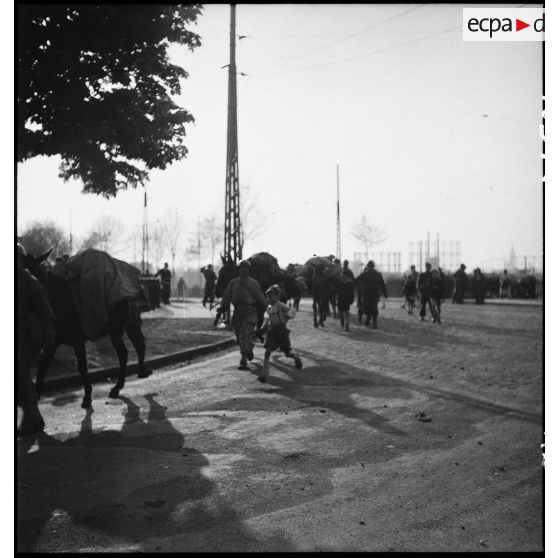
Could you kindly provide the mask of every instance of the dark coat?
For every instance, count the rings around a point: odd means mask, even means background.
[[[430,297],[436,301],[440,303],[444,295],[444,283],[442,278],[438,277],[437,279],[432,278],[430,284]]]
[[[432,278],[432,271],[423,271],[419,276],[418,284],[419,290],[422,296],[426,297],[430,296],[430,290]]]
[[[354,290],[354,285],[353,281],[347,281],[341,283],[338,288],[337,295],[338,309],[340,312],[349,310],[351,305],[354,301],[355,297]]]
[[[375,269],[365,270],[365,271],[359,275],[355,281],[355,286],[360,288],[364,297],[376,298],[379,299],[382,294],[387,298],[387,289],[382,274]]]
[[[206,283],[206,288],[211,287],[209,288],[214,288],[216,280],[217,280],[217,276],[213,269],[208,269],[204,267],[204,268],[200,269],[204,276]]]
[[[378,312],[377,307],[381,294],[387,299],[387,289],[382,274],[375,269],[367,269],[357,277],[355,281],[355,287],[361,289],[362,303],[362,310],[365,315],[377,315]]]

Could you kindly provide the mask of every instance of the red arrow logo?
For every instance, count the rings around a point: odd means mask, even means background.
[[[526,28],[530,26],[530,24],[526,23],[525,22],[521,20],[516,18],[516,31],[519,31]]]

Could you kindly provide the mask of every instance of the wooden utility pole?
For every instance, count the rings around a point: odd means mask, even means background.
[[[337,232],[336,253],[336,257],[341,261],[341,242],[340,221],[340,209],[339,186],[339,165],[337,165]]]
[[[227,137],[226,188],[225,211],[224,244],[224,256],[232,258],[235,263],[242,259],[239,181],[238,158],[237,112],[236,68],[235,55],[236,28],[235,15],[235,5],[231,3],[230,48],[230,55],[228,89],[228,114]]]

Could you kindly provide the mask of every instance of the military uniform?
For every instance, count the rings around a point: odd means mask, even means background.
[[[442,277],[438,274],[436,275],[432,275],[430,283],[430,295],[429,297],[431,302],[432,320],[434,322],[441,323],[441,306],[444,294],[444,286]]]
[[[465,292],[467,284],[467,274],[465,271],[466,266],[462,263],[460,267],[454,274],[455,290],[453,300],[453,302],[460,304],[464,303]]]
[[[485,277],[483,273],[478,268],[474,271],[473,280],[473,288],[475,300],[476,304],[485,304]]]
[[[427,270],[419,275],[418,284],[420,295],[421,306],[419,314],[421,320],[424,320],[426,313],[426,306],[428,305],[431,313],[433,316],[432,309],[432,304],[430,298],[430,292],[432,276],[432,272],[430,266],[427,266]]]
[[[372,327],[377,329],[378,303],[381,295],[388,299],[386,286],[382,274],[375,269],[373,264],[369,263],[364,272],[358,276],[355,282],[355,288],[360,289],[362,298],[362,312],[366,317],[365,325],[369,325],[371,317],[373,321]]]
[[[231,321],[239,347],[241,355],[240,369],[244,369],[247,365],[247,360],[252,360],[253,356],[253,334],[258,321],[257,305],[266,306],[266,301],[264,295],[258,282],[250,276],[236,278],[230,281],[223,295],[221,306],[221,312],[227,312],[231,301],[234,307],[233,315]]]
[[[417,283],[419,275],[417,271],[413,267],[410,272],[406,275],[404,283],[403,292],[405,300],[403,307],[408,306],[408,314],[412,315],[416,300],[417,296]]]
[[[154,276],[161,276],[161,287],[162,291],[161,296],[164,304],[170,304],[171,280],[172,274],[168,267],[164,267],[158,271]]]
[[[201,268],[201,272],[204,276],[205,280],[204,295],[202,302],[203,306],[208,302],[213,305],[214,299],[215,284],[217,279],[217,276],[213,269],[208,266]]]

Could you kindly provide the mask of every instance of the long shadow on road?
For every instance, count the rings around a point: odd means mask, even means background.
[[[427,407],[437,414],[437,428],[441,427],[440,423],[443,415],[452,423],[451,415],[460,410],[459,430],[473,435],[476,423],[491,416],[504,416],[537,424],[542,422],[541,413],[523,411],[519,409],[497,404],[483,399],[426,385],[389,377],[380,373],[355,367],[342,362],[322,357],[308,351],[299,351],[307,365],[301,370],[296,370],[289,361],[278,355],[273,356],[268,383],[260,388],[260,392],[288,398],[306,407],[332,411],[371,427],[380,434],[408,438],[411,432],[393,423],[393,416],[384,410],[395,405],[401,411],[396,418],[407,417],[409,421],[414,420],[416,412]],[[261,397],[245,398],[235,401],[218,401],[205,408],[258,410],[265,408],[269,411],[285,409],[280,397],[275,397],[262,404]],[[255,376],[261,375],[262,365],[253,360],[251,374]]]
[[[150,403],[147,421],[140,418],[140,406],[129,398],[121,397],[126,406],[122,430],[101,431],[93,429],[93,410],[86,411],[78,434],[61,440],[45,433],[18,441],[17,552],[78,550],[99,547],[106,550],[127,545],[136,551],[165,550],[163,537],[171,537],[219,526],[224,522],[234,525],[235,540],[219,540],[219,529],[215,529],[211,539],[214,548],[241,550],[254,540],[243,527],[234,509],[214,496],[215,485],[201,471],[209,462],[199,450],[185,446],[185,438],[166,417],[166,409],[156,401],[152,393],[143,397]],[[281,548],[290,548],[286,541],[276,541]]]
[[[260,392],[285,397],[306,407],[332,411],[370,427],[381,434],[408,437],[410,432],[396,425],[384,409],[396,406],[402,411],[397,418],[406,416],[411,420],[420,409],[417,405],[432,407],[441,417],[442,409],[451,414],[460,409],[466,412],[460,414],[460,429],[471,430],[476,422],[490,416],[503,416],[540,424],[542,419],[540,413],[523,411],[519,409],[496,404],[484,399],[387,376],[377,372],[349,365],[344,362],[325,358],[308,351],[299,351],[306,364],[302,370],[296,370],[288,360],[277,354],[273,355],[268,383],[260,388]],[[285,406],[280,397],[264,400],[259,396],[220,400],[203,406],[201,410],[252,410],[283,411]],[[251,363],[251,372],[254,378],[261,374],[262,365],[256,360]],[[417,404],[417,394],[423,402]]]
[[[422,392],[435,398],[494,415],[502,415],[538,424],[542,423],[542,413],[524,411],[463,394],[390,377],[384,375],[350,366],[342,362],[320,357],[312,353],[301,351],[299,353],[317,364],[313,367],[306,368],[306,372],[318,372],[310,376],[311,380],[279,360],[279,356],[274,357],[274,365],[290,378],[289,382],[277,377],[271,377],[270,384],[280,387],[280,393],[290,397],[297,398],[301,382],[309,387],[324,384],[333,387],[337,385],[346,387],[348,393],[339,397],[340,393],[337,389],[333,394],[334,402],[329,397],[323,400],[323,395],[318,401],[326,402],[329,408],[354,418],[360,418],[372,426],[377,426],[376,421],[368,417],[369,411],[355,410],[355,404],[350,396],[355,387],[368,387],[375,396],[384,397],[387,403],[391,399],[411,398],[413,392]],[[316,398],[310,398],[304,402],[315,404]]]

